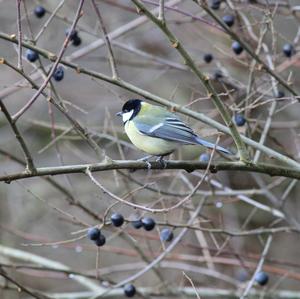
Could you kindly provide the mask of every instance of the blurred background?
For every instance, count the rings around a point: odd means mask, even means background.
[[[264,287],[255,282],[252,289],[256,298],[298,298],[300,274],[299,250],[298,181],[287,178],[235,171],[204,175],[204,171],[164,170],[137,171],[119,170],[93,173],[93,177],[106,189],[115,195],[138,205],[155,209],[166,209],[164,213],[153,213],[118,202],[107,192],[95,185],[86,174],[75,174],[32,178],[0,184],[0,224],[1,228],[0,269],[17,282],[41,296],[45,293],[51,298],[93,298],[89,294],[84,297],[82,292],[108,289],[132,276],[164,252],[171,243],[160,241],[160,231],[167,227],[174,233],[175,239],[187,228],[173,250],[149,271],[132,281],[138,292],[137,297],[196,297],[193,285],[198,288],[200,298],[238,298],[235,292],[243,293],[260,261],[269,281]],[[272,85],[272,79],[246,51],[238,55],[232,48],[232,38],[202,9],[191,0],[165,1],[165,17],[170,30],[176,35],[201,71],[211,78],[214,87],[235,121],[237,115],[242,116],[242,125],[237,123],[239,132],[259,142],[273,104],[269,127],[266,132],[265,145],[295,160],[299,161],[299,101],[279,84]],[[124,0],[95,1],[109,35],[119,75],[122,80],[150,93],[203,114],[219,122],[223,121],[200,82],[187,67],[178,53],[170,44],[159,28],[139,14],[133,2]],[[62,63],[64,77],[60,82],[52,78],[44,92],[63,105],[69,115],[81,125],[109,158],[119,160],[139,159],[145,155],[132,145],[125,135],[121,119],[115,116],[127,99],[142,97],[127,89],[76,71]],[[229,15],[234,17],[234,23],[230,28],[258,54],[262,60],[272,64],[274,69],[295,91],[299,92],[299,64],[300,10],[298,1],[229,1],[220,1],[219,8],[212,11],[221,18]],[[18,119],[17,124],[37,167],[72,165],[103,162],[103,154],[98,155],[73,127],[68,118],[40,95],[31,107]],[[66,30],[72,25],[79,1],[38,1],[22,0],[20,6],[20,18],[23,40],[36,45],[39,49],[58,54],[66,38]],[[111,77],[111,72],[106,44],[101,42],[103,35],[97,15],[91,1],[85,1],[76,29],[81,40],[79,45],[69,44],[63,56],[64,61],[73,62],[81,68]],[[0,65],[0,97],[11,115],[18,112],[36,92],[23,76],[4,63]],[[24,171],[24,158],[22,150],[6,118],[0,113],[0,176]],[[22,64],[24,73],[40,87],[52,63],[41,55],[34,63],[28,60],[26,48],[23,48]],[[187,122],[202,137],[214,142],[220,135],[220,145],[237,152],[232,138],[197,120],[181,115],[181,119]],[[18,36],[17,19],[17,1],[0,1],[0,31],[5,34]],[[0,37],[0,56],[14,66],[18,65],[18,46]],[[211,154],[201,147],[186,146],[171,155],[170,159],[199,160],[202,154]],[[107,220],[101,231],[106,236],[106,244],[99,249],[85,235],[89,226],[102,225],[105,215]],[[29,293],[16,291],[16,284],[1,277],[1,298],[30,298]],[[134,219],[147,216],[153,218],[157,225],[152,231],[138,230],[129,223]],[[114,227],[109,220],[112,212],[122,213],[126,221],[121,228]],[[176,209],[168,209],[187,197],[203,177],[203,182],[189,200]],[[280,165],[284,164],[261,153],[259,161]],[[145,1],[146,8],[157,11],[158,1]],[[292,45],[293,50],[290,56],[281,49],[287,44]],[[45,9],[44,16],[38,16],[35,10],[38,5]],[[214,163],[228,159],[217,154],[213,158]],[[115,293],[107,293],[111,297],[126,296],[117,289]],[[279,296],[281,289],[291,293],[294,297]],[[77,272],[85,278],[83,283],[73,277]],[[203,206],[198,215],[192,215],[203,201]],[[256,149],[248,147],[251,157],[255,157]],[[213,8],[215,1],[208,1],[208,7]],[[207,53],[212,56],[211,62],[206,61]],[[176,294],[171,294],[174,288],[181,288]],[[265,247],[267,256],[261,257]],[[271,237],[270,228],[276,231]],[[67,266],[70,272],[61,270]]]

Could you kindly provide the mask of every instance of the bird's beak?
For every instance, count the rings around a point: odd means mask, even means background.
[[[116,117],[117,116],[121,117],[122,116],[122,112],[120,111],[121,112],[116,113]]]

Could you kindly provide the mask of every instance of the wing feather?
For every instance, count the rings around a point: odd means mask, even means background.
[[[141,133],[153,137],[165,139],[171,141],[177,142],[185,144],[197,144],[196,136],[192,129],[190,128],[179,119],[170,113],[170,116],[164,118],[164,121],[154,125],[146,122],[142,122],[140,118],[139,121],[135,121],[135,125]]]

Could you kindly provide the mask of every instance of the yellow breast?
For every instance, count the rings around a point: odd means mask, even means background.
[[[161,155],[165,155],[172,152],[176,149],[178,145],[174,142],[164,140],[160,138],[150,137],[139,132],[132,121],[128,121],[125,125],[125,131],[131,141],[136,147],[145,152],[151,155],[159,156]]]

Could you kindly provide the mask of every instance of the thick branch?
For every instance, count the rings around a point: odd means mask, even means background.
[[[91,164],[71,165],[67,166],[47,167],[37,168],[34,173],[23,172],[1,176],[0,180],[9,183],[12,181],[31,177],[35,177],[53,175],[59,175],[73,173],[86,173],[87,168],[92,172],[97,172],[117,169],[144,170],[148,169],[148,163],[150,163],[152,169],[158,169],[162,170],[171,169],[182,169],[191,172],[195,170],[205,170],[207,167],[207,163],[192,161],[165,161],[165,167],[159,162],[148,162],[132,160],[125,161],[121,160],[112,160],[107,162]],[[297,170],[276,165],[266,164],[262,163],[258,164],[254,164],[250,163],[246,164],[239,162],[217,162],[210,165],[209,169],[211,173],[216,173],[219,171],[241,171],[263,173],[272,176],[280,176],[300,179],[300,170]]]

